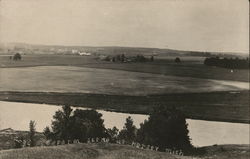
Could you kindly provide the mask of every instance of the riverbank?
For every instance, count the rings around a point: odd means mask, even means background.
[[[175,107],[183,111],[187,118],[194,119],[206,120],[215,121],[234,122],[241,123],[250,123],[249,110],[249,91],[231,92],[226,92],[220,92],[198,93],[179,93],[167,94],[155,95],[139,96],[117,95],[94,94],[82,93],[70,93],[48,92],[0,92],[0,100],[5,101],[47,104],[59,105],[63,105],[68,104],[72,106],[93,108],[94,109],[99,109],[109,111],[121,112],[125,113],[148,114],[152,111],[154,107],[158,106]]]

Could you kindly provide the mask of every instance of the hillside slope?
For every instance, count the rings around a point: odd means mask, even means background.
[[[169,154],[161,152],[156,152],[154,151],[137,149],[131,146],[124,145],[108,144],[101,143],[97,144],[75,144],[55,146],[45,147],[38,147],[28,148],[16,149],[0,151],[0,158],[3,159],[45,159],[43,158],[50,159],[98,159],[128,159],[126,158],[133,159],[172,159],[177,158]]]
[[[0,151],[0,159],[45,159],[43,158],[50,159],[108,159],[189,159],[194,158],[198,159],[200,157],[181,156],[173,155],[166,153],[147,150],[143,150],[132,147],[133,146],[124,145],[108,144],[101,143],[97,144],[75,144],[55,146],[45,147],[38,147],[18,149],[6,150]],[[231,159],[237,158],[246,159],[250,156],[249,149],[249,145],[225,145],[223,146],[214,146],[206,147],[205,149],[210,151],[206,155],[201,158],[220,159]]]

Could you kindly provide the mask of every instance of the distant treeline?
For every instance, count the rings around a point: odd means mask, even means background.
[[[139,54],[135,56],[130,56],[128,57],[124,55],[126,54],[119,54],[115,56],[106,56],[103,60],[107,61],[116,62],[146,62],[150,61],[150,62],[154,61],[154,56],[152,55],[148,58],[144,57],[146,56],[140,55]]]
[[[235,59],[231,58],[225,58],[213,57],[209,57],[211,58],[207,58],[204,60],[204,64],[210,66],[214,66],[226,68],[235,69],[249,69],[249,58],[244,59],[234,58]]]

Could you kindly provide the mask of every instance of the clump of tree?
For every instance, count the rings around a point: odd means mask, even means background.
[[[62,110],[58,110],[53,117],[52,125],[51,126],[51,131],[49,127],[46,127],[43,132],[47,139],[54,140],[64,140],[65,143],[68,143],[69,140],[72,140],[77,139],[82,142],[86,142],[88,138],[104,137],[108,137],[107,136],[106,130],[103,123],[104,121],[102,118],[101,120],[102,114],[94,110],[84,110],[76,109],[74,112],[73,109],[68,105],[62,106]]]
[[[148,62],[146,61],[152,62],[154,61],[154,57],[153,55],[147,58],[144,56],[139,54],[135,56],[125,56],[125,54],[119,54],[115,56],[109,56],[111,55],[104,57],[106,58],[103,58],[104,61],[119,62],[123,62],[121,63],[128,62]]]
[[[145,122],[140,125],[140,128],[137,133],[137,142],[139,142],[148,145],[153,145],[158,146],[161,151],[164,151],[166,147],[167,148],[172,149],[181,150],[185,152],[190,152],[193,148],[191,143],[190,140],[191,140],[188,134],[189,133],[186,122],[185,117],[182,113],[174,108],[158,107],[160,108],[155,108],[153,112],[150,116],[149,119],[144,121]]]
[[[100,117],[102,117],[102,114],[94,110],[84,110],[76,109],[73,114],[71,123],[72,129],[71,135],[72,135],[71,139],[78,139],[83,142],[87,142],[87,138],[106,137],[107,136],[105,127],[104,126],[104,120]]]
[[[135,59],[135,62],[146,62],[148,60],[142,55],[137,55]]]
[[[16,53],[13,57],[13,60],[17,61],[22,59],[22,57],[20,53]]]
[[[26,137],[23,135],[18,135],[20,136],[16,136],[14,139],[14,148],[21,148],[25,146],[26,146],[27,141],[26,143]]]
[[[145,145],[149,145],[158,146],[160,151],[165,151],[166,148],[174,150],[181,150],[187,154],[193,151],[194,149],[191,143],[191,140],[188,134],[189,132],[188,130],[185,116],[178,110],[174,108],[160,107],[155,108],[150,115],[148,120],[146,120],[141,124],[139,130],[135,126],[133,120],[130,116],[127,118],[123,128],[120,132],[115,126],[111,129],[105,129],[104,124],[104,120],[101,118],[102,114],[94,110],[83,110],[77,109],[73,111],[70,106],[66,105],[62,107],[62,110],[58,110],[53,117],[51,128],[46,127],[43,132],[47,139],[54,140],[64,140],[66,144],[70,140],[77,139],[82,142],[86,142],[88,138],[103,138],[101,137],[110,138],[110,142],[116,142],[116,140],[122,140],[126,142],[124,143],[130,144],[135,141]]]
[[[118,128],[114,126],[112,129],[110,128],[107,129],[107,133],[110,140],[110,142],[115,143],[116,142],[118,138],[119,130]]]
[[[234,58],[235,59],[231,58],[225,58],[213,57],[209,57],[211,58],[207,58],[204,60],[204,64],[208,66],[214,66],[226,68],[235,69],[249,69],[249,58],[244,59]]]
[[[179,57],[176,57],[174,61],[176,62],[174,63],[180,63],[181,61]]]
[[[122,130],[119,132],[118,139],[123,140],[127,141],[125,142],[131,144],[134,140],[135,142],[136,136],[136,132],[137,130],[133,123],[133,119],[129,116],[130,117],[126,118],[126,122]]]

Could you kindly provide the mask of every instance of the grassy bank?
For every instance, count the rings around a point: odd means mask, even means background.
[[[13,61],[9,59],[9,56],[0,56],[0,68],[26,67],[43,66],[75,66],[82,67],[101,68],[117,70],[121,70],[137,72],[152,73],[157,74],[177,76],[186,77],[190,77],[207,79],[228,80],[247,82],[249,81],[248,74],[249,76],[249,70],[241,70],[237,69],[232,73],[230,69],[206,66],[203,63],[204,57],[186,56],[180,57],[182,62],[178,64],[174,63],[175,56],[165,56],[163,57],[159,56],[155,57],[155,62],[135,63],[118,63],[108,62],[97,60],[95,56],[85,57],[87,56],[65,55],[41,54],[43,55],[24,55],[21,61]]]
[[[43,158],[50,159],[78,159],[82,158],[87,159],[118,159],[116,158],[123,159],[189,159],[194,158],[205,159],[209,158],[210,159],[236,159],[234,158],[248,159],[250,154],[249,147],[248,145],[228,145],[216,146],[204,147],[203,149],[205,153],[204,155],[197,157],[172,155],[164,152],[159,152],[148,150],[143,150],[132,147],[127,145],[107,144],[99,143],[101,144],[77,144],[65,145],[46,147],[38,147],[17,149],[7,150],[0,151],[0,158],[3,159],[45,159]]]
[[[112,95],[98,94],[75,93],[35,92],[0,92],[0,100],[7,101],[23,102],[32,103],[40,103],[60,105],[69,104],[73,106],[87,107],[96,109],[100,109],[119,112],[134,113],[145,114],[149,114],[155,106],[161,106],[172,107],[174,106],[178,109],[182,110],[186,114],[188,118],[218,121],[236,122],[243,123],[250,123],[249,110],[249,91],[243,91],[238,93],[228,92],[221,92],[199,93],[187,93],[165,94],[159,95],[137,96]]]
[[[27,131],[16,131],[15,130],[16,134],[4,134],[6,135],[1,134],[0,137],[0,151],[6,149],[11,149],[15,147],[15,144],[14,139],[17,137],[22,137],[27,140],[29,139],[29,132]],[[45,140],[45,136],[41,133],[40,132],[36,132],[36,133],[35,137],[37,141],[36,144],[37,145],[41,145],[41,141],[42,142]]]
[[[43,158],[50,159],[78,159],[82,158],[87,159],[118,159],[116,158],[123,159],[127,158],[146,159],[174,159],[175,157],[169,154],[145,150],[136,149],[131,146],[120,145],[108,144],[76,144],[74,145],[69,145],[46,147],[22,148],[24,149],[10,150],[0,151],[0,158],[3,159],[26,159],[30,158],[35,159],[45,159]]]

